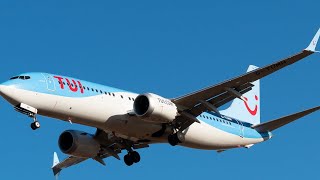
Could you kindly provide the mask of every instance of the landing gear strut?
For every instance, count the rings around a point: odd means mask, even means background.
[[[140,161],[140,156],[138,152],[134,151],[129,151],[128,154],[127,153],[124,157],[124,161],[127,166],[130,166],[134,164],[135,163],[141,162]]]
[[[40,128],[40,123],[37,121],[36,114],[34,114],[30,113],[29,116],[30,117],[34,118],[33,119],[33,123],[30,124],[32,125],[30,125],[32,130],[36,130],[36,129]]]

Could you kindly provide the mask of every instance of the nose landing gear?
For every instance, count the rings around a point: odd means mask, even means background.
[[[22,103],[21,103],[16,106],[13,108],[17,111],[28,116],[28,117],[33,118],[33,123],[30,124],[32,125],[30,125],[33,130],[35,130],[39,128],[40,128],[40,124],[37,120],[36,115],[38,112],[39,111],[35,108],[29,105]]]
[[[34,118],[33,119],[33,121],[30,126],[32,130],[36,130],[36,129],[40,128],[40,123],[37,121],[36,114],[34,114],[30,113],[29,116],[30,117]]]

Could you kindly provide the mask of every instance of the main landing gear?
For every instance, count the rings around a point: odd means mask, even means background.
[[[29,117],[33,118],[33,123],[30,124],[32,125],[30,125],[32,130],[36,130],[36,129],[40,128],[40,123],[37,121],[36,114],[31,113],[30,112]]]
[[[127,166],[130,166],[134,164],[135,163],[141,162],[140,161],[140,156],[138,152],[134,151],[129,151],[128,154],[127,153],[124,157],[124,161]]]
[[[175,133],[168,136],[168,141],[170,145],[175,146],[179,144],[180,142],[181,144],[181,142],[178,137],[178,135],[179,134]]]

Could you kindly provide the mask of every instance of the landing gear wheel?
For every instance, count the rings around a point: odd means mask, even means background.
[[[134,161],[133,163],[133,158],[128,154],[124,156],[124,161],[127,166],[129,166],[133,165]]]
[[[135,151],[129,153],[130,157],[131,155],[131,159],[132,159],[134,163],[136,163],[140,162],[140,158],[141,160],[139,153]]]
[[[38,129],[39,127],[40,129],[40,123],[38,121],[34,121],[36,122],[31,123],[31,128],[34,130]]]
[[[168,136],[168,141],[170,145],[175,146],[179,144],[180,142],[181,144],[181,142],[178,137],[177,134],[177,133],[173,134],[172,134]]]

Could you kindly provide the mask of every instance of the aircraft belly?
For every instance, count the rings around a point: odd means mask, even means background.
[[[117,115],[119,116],[114,116],[109,118],[107,122],[105,124],[105,130],[114,132],[128,137],[132,137],[140,139],[149,139],[153,133],[154,133],[158,131],[162,128],[161,124],[155,124],[148,122],[146,122],[138,118],[139,117],[125,115],[121,116],[122,115]]]

